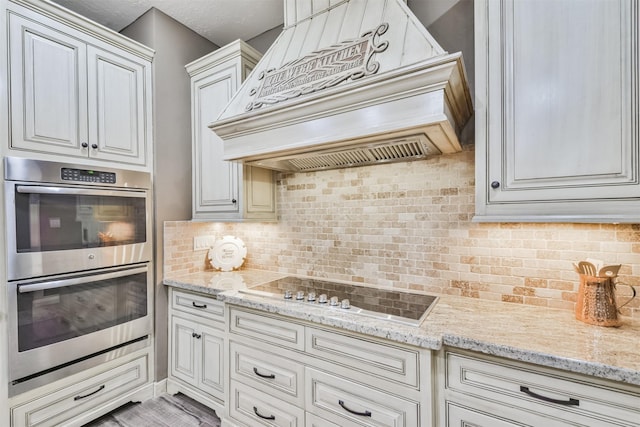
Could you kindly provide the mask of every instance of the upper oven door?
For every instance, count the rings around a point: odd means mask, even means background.
[[[119,189],[57,184],[36,184],[29,182],[5,181],[5,197],[7,226],[8,280],[15,280],[150,261],[153,253],[150,242],[151,226],[150,198],[146,189]]]

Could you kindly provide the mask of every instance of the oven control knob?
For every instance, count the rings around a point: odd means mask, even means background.
[[[330,305],[333,306],[337,306],[339,305],[339,301],[337,296],[332,296],[330,300]]]
[[[318,303],[325,304],[323,303],[327,303],[327,295],[325,294],[321,294],[318,298]]]
[[[316,293],[314,292],[310,292],[307,297],[307,300],[310,302],[314,302],[316,299]]]
[[[297,291],[296,296],[296,300],[300,301],[304,300],[305,296],[304,291]]]
[[[88,259],[92,260],[95,259],[95,255],[93,254],[89,254],[88,257]]]
[[[284,299],[292,299],[292,292],[290,290],[286,290],[284,293]]]
[[[344,299],[341,301],[340,308],[343,309],[349,309],[350,307],[350,303],[348,299]]]

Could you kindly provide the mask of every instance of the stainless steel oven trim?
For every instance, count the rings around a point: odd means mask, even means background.
[[[15,195],[16,187],[32,187],[34,182],[12,181],[5,181],[4,185],[7,253],[7,279],[11,281],[40,277],[70,272],[95,269],[151,261],[153,254],[151,239],[153,231],[151,225],[151,198],[147,190],[122,190],[117,193],[128,197],[142,197],[146,198],[145,206],[146,214],[145,222],[147,241],[142,243],[82,249],[53,251],[35,253],[17,253],[16,248],[17,243],[15,233],[16,228]],[[59,194],[72,190],[81,190],[80,185],[62,184],[48,187],[60,189]],[[113,194],[114,189],[94,187],[90,189],[92,195],[101,195],[108,196]]]
[[[140,273],[147,272],[147,267],[141,267],[139,268],[127,269],[109,273],[92,275],[85,275],[76,278],[41,282],[33,284],[26,284],[18,283],[17,288],[19,293],[24,293],[33,292],[41,290],[53,289],[63,287],[79,285],[98,280],[104,280],[126,276]]]
[[[116,173],[118,178],[117,182],[113,184],[87,182],[74,183],[77,185],[128,188],[151,189],[151,177],[149,173],[136,171],[108,168],[100,166],[95,167],[79,164],[62,163],[13,157],[5,157],[5,181],[20,181],[45,183],[74,184],[73,181],[65,180],[61,178],[60,172],[62,168],[83,169],[104,172]]]
[[[132,268],[116,268],[106,270],[106,274],[114,272],[122,276],[147,272],[147,315],[142,318],[109,328],[40,348],[19,352],[18,347],[17,301],[18,285],[29,286],[28,282],[9,282],[6,287],[8,306],[8,329],[9,367],[9,377],[10,383],[74,361],[124,343],[152,334],[153,328],[153,273],[148,264],[137,265]],[[56,276],[54,281],[63,281],[67,277],[72,280],[79,278],[80,274]],[[98,274],[86,277],[94,280],[104,275]]]
[[[146,192],[142,191],[128,190],[130,191],[114,190],[105,190],[85,189],[73,187],[59,186],[53,187],[49,186],[29,185],[16,185],[16,191],[23,194],[61,194],[95,196],[104,196],[131,197],[142,198],[146,197]]]

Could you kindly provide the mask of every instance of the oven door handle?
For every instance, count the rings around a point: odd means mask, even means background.
[[[101,196],[109,196],[132,197],[144,198],[146,195],[144,191],[136,190],[123,191],[119,190],[99,190],[80,188],[57,187],[29,186],[19,185],[15,187],[18,193],[29,194],[47,194],[70,195]]]
[[[136,268],[123,270],[102,274],[85,276],[67,279],[29,284],[18,284],[18,293],[25,293],[43,290],[52,289],[69,286],[79,285],[100,280],[104,280],[122,277],[146,272],[148,271],[147,267],[140,267]]]

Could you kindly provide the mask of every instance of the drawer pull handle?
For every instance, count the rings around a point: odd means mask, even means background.
[[[193,337],[197,339],[200,339],[201,338],[201,334],[198,334],[194,332],[192,333],[192,337]]]
[[[207,307],[206,303],[201,305],[196,303],[197,302],[192,302],[193,307],[201,309],[206,309]]]
[[[356,415],[368,417],[371,417],[372,415],[371,411],[366,410],[363,412],[355,411],[347,407],[346,406],[342,400],[337,401],[341,407],[348,412],[353,414]]]
[[[268,416],[263,416],[265,415],[260,414],[256,406],[253,407],[253,408],[255,415],[256,415],[261,418],[267,420],[275,420],[276,418],[276,417],[272,415]]]
[[[258,376],[262,378],[271,379],[275,379],[275,375],[273,374],[263,374],[259,373],[257,368],[255,366],[252,371]]]
[[[88,397],[98,393],[98,392],[102,391],[105,387],[105,385],[103,384],[96,390],[88,394],[84,395],[79,395],[74,397],[74,401],[77,401]]]
[[[571,398],[567,400],[560,400],[547,397],[536,393],[531,391],[528,387],[524,386],[520,386],[520,391],[525,393],[528,395],[541,400],[552,403],[569,406],[579,406],[579,400]]]

